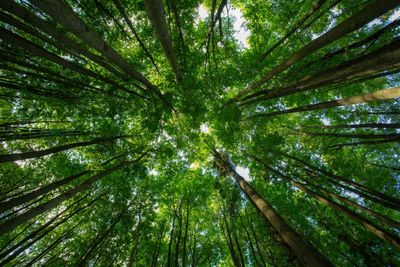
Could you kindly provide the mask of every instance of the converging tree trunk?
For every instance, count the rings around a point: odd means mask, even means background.
[[[306,266],[332,266],[329,260],[314,248],[312,244],[305,240],[287,224],[283,220],[273,207],[262,198],[258,194],[246,181],[229,166],[229,163],[225,162],[218,154],[216,154],[218,165],[224,172],[234,177],[236,182],[256,208],[260,210],[266,220],[268,220],[277,231],[282,238],[290,247],[294,252],[299,261]]]
[[[11,154],[4,155],[0,155],[0,163],[22,160],[41,157],[44,156],[56,153],[70,149],[78,147],[82,147],[111,141],[121,138],[123,138],[123,136],[117,136],[115,137],[100,138],[90,141],[80,142],[54,147],[47,149],[35,151],[26,152]]]
[[[393,87],[395,88],[386,89],[375,92],[352,97],[335,100],[304,106],[275,112],[263,114],[258,114],[248,117],[248,119],[262,118],[260,117],[266,118],[285,114],[294,113],[304,112],[309,111],[332,108],[340,106],[345,106],[357,104],[366,103],[374,101],[379,101],[400,98],[400,87]]]
[[[238,95],[240,97],[246,94],[265,83],[273,77],[287,69],[295,63],[330,43],[363,26],[374,19],[386,13],[400,4],[400,0],[383,1],[379,0],[375,0],[370,2],[358,12],[349,18],[339,24],[324,34],[315,39],[297,51],[284,61],[284,62],[270,70],[267,74],[257,81],[251,84]]]
[[[44,203],[37,206],[28,211],[16,216],[17,217],[12,218],[0,225],[0,236],[11,231],[20,225],[37,216],[47,211],[52,209],[66,200],[71,198],[81,192],[88,189],[91,185],[99,180],[104,177],[111,174],[120,169],[128,165],[137,163],[138,161],[148,153],[148,150],[135,160],[131,161],[124,161],[115,165],[92,176],[80,184],[73,188]]]
[[[145,5],[148,17],[163,48],[165,54],[168,60],[175,75],[177,81],[182,81],[182,76],[181,69],[176,58],[167,24],[163,4],[161,0],[144,0]]]

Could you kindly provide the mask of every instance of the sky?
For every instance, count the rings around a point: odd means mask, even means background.
[[[248,48],[249,46],[247,40],[250,34],[249,30],[245,27],[245,20],[240,10],[231,6],[229,8],[229,16],[230,18],[234,18],[235,21],[233,27],[234,25],[234,32],[235,30],[234,36],[235,38],[240,44],[243,48]],[[203,5],[199,5],[198,9],[199,19],[204,20],[209,16],[210,11]],[[222,16],[227,16],[227,15],[226,7],[222,13]]]

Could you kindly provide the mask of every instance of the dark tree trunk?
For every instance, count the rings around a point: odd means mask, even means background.
[[[175,75],[177,81],[182,81],[182,76],[181,69],[176,58],[167,24],[163,4],[161,0],[144,0],[145,5],[147,14],[152,25],[161,44],[165,54],[168,60]]]
[[[218,164],[223,171],[233,176],[236,182],[252,203],[263,215],[265,219],[269,221],[285,242],[293,251],[297,257],[298,261],[307,266],[332,266],[328,259],[315,249],[312,244],[305,240],[286,223],[269,203],[266,202],[241,176],[234,171],[235,170],[217,154],[216,156],[219,158]]]
[[[95,144],[99,144],[105,142],[112,141],[123,137],[121,136],[115,136],[117,137],[100,138],[89,141],[74,143],[69,144],[50,148],[42,150],[34,151],[19,153],[3,155],[0,155],[0,163],[15,161],[36,158],[56,153],[70,149],[78,147],[82,147],[91,145]]]

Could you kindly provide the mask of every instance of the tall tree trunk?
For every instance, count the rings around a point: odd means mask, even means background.
[[[186,209],[185,227],[184,231],[183,244],[182,261],[182,266],[187,266],[187,248],[188,230],[189,226],[190,208],[189,201],[187,198]]]
[[[178,233],[176,238],[175,247],[175,265],[176,267],[179,266],[179,254],[180,244],[182,233],[183,214],[182,211],[182,201],[181,199],[180,205],[178,219]]]
[[[338,144],[332,145],[327,148],[331,148],[338,149],[349,146],[355,147],[353,146],[368,145],[375,145],[391,143],[396,142],[396,143],[400,141],[400,138],[396,137],[395,138],[383,139],[379,140],[363,141],[347,143]]]
[[[320,132],[322,133],[312,132],[302,132],[305,134],[312,136],[332,137],[337,138],[349,138],[368,139],[377,139],[379,138],[383,139],[387,139],[400,138],[400,134],[392,133],[394,134],[367,134],[347,133],[328,133]]]
[[[321,7],[326,1],[327,0],[319,0],[312,5],[310,10],[292,26],[290,30],[280,39],[270,48],[260,56],[255,65],[261,62],[269,55],[278,47],[284,42],[303,25],[306,20],[314,15]]]
[[[64,45],[83,55],[116,76],[125,80],[126,78],[124,75],[109,64],[101,57],[94,54],[80,45],[70,38],[62,33],[55,27],[50,23],[37,17],[36,15],[27,9],[19,5],[11,0],[5,0],[0,4],[2,8],[28,22],[36,27],[54,38]]]
[[[165,222],[162,222],[161,226],[160,227],[160,231],[158,236],[158,240],[157,243],[156,248],[152,257],[151,267],[155,267],[157,266],[158,256],[160,251],[162,240],[162,239],[164,232]]]
[[[393,227],[400,229],[400,223],[395,221],[388,217],[380,213],[374,211],[366,207],[361,205],[354,201],[350,200],[335,193],[331,192],[320,186],[319,186],[314,180],[312,184],[308,182],[309,185],[313,187],[317,190],[330,197],[348,205],[354,208],[362,211],[371,216],[375,217],[375,218],[388,226]]]
[[[310,111],[324,109],[328,109],[341,106],[345,106],[364,103],[381,100],[395,99],[400,97],[400,87],[395,87],[393,88],[381,90],[371,93],[335,100],[315,104],[307,105],[303,106],[285,110],[268,113],[257,114],[252,116],[248,117],[248,119],[260,118],[261,117],[266,118],[286,114],[292,113],[296,113]]]
[[[65,231],[55,240],[42,251],[42,252],[27,263],[26,266],[32,266],[36,263],[47,254],[52,250],[60,243],[69,235],[71,234],[76,227],[80,224],[76,224],[76,225]]]
[[[101,233],[98,234],[85,252],[77,263],[76,266],[82,267],[88,265],[88,263],[91,258],[97,249],[100,243],[102,243],[104,239],[106,239],[110,234],[116,225],[122,218],[126,213],[129,207],[128,205],[123,211],[119,213],[119,215],[115,218],[113,223],[107,228],[105,232]]]
[[[252,257],[257,267],[258,266],[262,266],[258,261],[257,253],[256,253],[251,236],[248,229],[247,228],[241,215],[240,216],[240,212],[237,212],[238,216],[240,220],[241,226],[239,229],[244,229],[245,232],[247,237],[248,245],[249,245]]]
[[[161,44],[165,54],[174,73],[177,81],[182,81],[182,76],[181,69],[176,58],[167,24],[163,4],[161,0],[144,0],[145,5],[146,9],[147,15],[156,33],[157,37]]]
[[[334,129],[351,129],[366,128],[385,129],[396,129],[400,128],[400,123],[362,123],[358,124],[346,124],[326,125],[314,125],[310,126],[306,125],[301,127],[304,128],[310,128],[317,129],[315,128]]]
[[[86,170],[76,174],[72,175],[63,179],[59,181],[56,181],[52,183],[35,190],[19,197],[15,198],[2,202],[0,202],[0,214],[15,207],[26,203],[53,190],[73,181],[91,172],[90,170]]]
[[[393,0],[387,1],[375,0],[368,3],[358,12],[349,18],[339,24],[324,34],[315,39],[294,53],[282,63],[272,69],[260,79],[250,85],[239,94],[239,97],[244,95],[257,88],[278,74],[281,73],[297,62],[323,47],[339,39],[349,33],[361,27],[380,16],[395,8],[400,4],[400,0]]]
[[[128,93],[133,94],[139,97],[143,98],[144,97],[133,91],[128,90],[120,85],[114,81],[107,78],[92,71],[75,64],[64,59],[55,54],[54,54],[19,36],[5,29],[0,27],[1,38],[11,44],[16,45],[27,51],[33,55],[44,58],[61,66],[67,68],[84,76],[88,76],[114,86]]]
[[[91,145],[95,144],[99,144],[105,142],[112,141],[124,137],[122,136],[115,136],[117,137],[98,138],[91,141],[80,142],[54,147],[47,149],[42,150],[25,152],[12,154],[0,155],[0,163],[22,160],[41,157],[43,156],[52,154],[78,147],[82,147]]]
[[[131,21],[128,17],[124,9],[119,0],[113,0],[114,3],[120,13],[131,31],[134,36],[136,40],[147,56],[158,73],[159,73],[159,70],[156,63],[154,59],[146,47],[144,43],[141,39],[134,27]]]
[[[172,222],[172,226],[170,232],[169,237],[168,252],[168,260],[167,265],[168,267],[172,267],[172,249],[173,239],[174,235],[173,234],[175,229],[175,225],[176,215],[174,212],[174,216]]]
[[[305,240],[287,224],[284,221],[271,205],[266,202],[241,176],[234,171],[234,169],[217,154],[216,155],[219,159],[217,163],[224,172],[229,174],[234,177],[235,181],[255,207],[263,214],[264,218],[270,222],[285,242],[288,244],[295,254],[300,262],[306,266],[332,266],[329,260],[313,247],[312,244]]]
[[[389,204],[391,205],[386,207],[400,209],[400,200],[396,198],[390,196],[371,188],[351,180],[339,175],[334,174],[321,168],[317,168],[306,161],[292,155],[276,151],[270,151],[275,154],[281,155],[287,158],[298,162],[308,167],[312,170],[321,173],[327,177],[332,182],[336,185],[341,187],[347,190],[352,189],[348,187],[343,187],[343,184],[337,182],[339,181],[351,186],[361,191],[351,191],[358,194],[365,192],[362,196],[367,198],[372,201],[385,205]],[[370,198],[369,195],[374,196],[374,198]]]
[[[0,235],[10,232],[18,226],[39,215],[47,211],[52,209],[66,200],[70,199],[77,194],[87,189],[94,183],[101,179],[101,178],[110,174],[130,164],[136,163],[149,152],[148,151],[139,156],[135,161],[124,161],[94,175],[75,187],[56,197],[44,203],[37,206],[36,207],[9,220],[0,225]]]
[[[0,203],[0,214],[12,208],[26,203],[36,198],[56,189],[77,179],[83,176],[92,172],[91,170],[85,170],[83,171],[65,178],[51,183],[42,187],[32,191],[26,194]],[[125,155],[124,153],[113,157],[101,164],[103,166],[112,161]]]
[[[369,43],[377,40],[390,30],[399,26],[400,24],[400,19],[396,19],[396,20],[390,23],[384,27],[370,35],[366,38],[360,41],[358,41],[347,46],[341,48],[332,52],[328,53],[324,55],[320,58],[314,61],[312,61],[308,63],[304,66],[301,68],[306,68],[322,60],[326,60],[334,57],[335,56],[339,55],[360,47]]]
[[[269,90],[262,90],[244,98],[244,101],[240,103],[241,106],[281,97],[312,90],[325,86],[353,80],[360,78],[371,77],[379,73],[398,68],[400,65],[400,38],[396,38],[390,43],[370,53],[340,64],[335,66],[330,69],[322,71],[313,75],[304,77],[304,78],[289,85]]]
[[[224,207],[222,211],[223,217],[223,224],[221,224],[222,226],[222,228],[225,224],[226,234],[225,238],[230,252],[232,261],[235,267],[239,267],[241,266],[237,255],[234,247],[234,243],[232,239],[232,235],[230,229],[226,216],[226,212]],[[224,227],[223,230],[224,232]]]
[[[163,96],[156,86],[155,86],[141,74],[132,68],[132,66],[126,61],[111,47],[99,36],[93,31],[76,15],[68,4],[61,0],[32,0],[32,3],[59,23],[68,30],[76,35],[90,46],[95,49],[111,62],[113,62],[122,71],[126,73],[134,79],[145,85],[148,90],[154,93],[169,107],[171,107],[170,103]]]
[[[82,207],[79,207],[63,218],[57,222],[56,221],[59,217],[71,207],[76,204],[76,202],[71,205],[66,209],[51,219],[46,223],[38,228],[8,249],[0,254],[0,258],[5,258],[4,259],[0,264],[4,265],[14,259],[27,249],[32,246],[43,238],[52,231],[67,221],[76,214],[90,206],[100,198],[96,198],[87,204]],[[9,255],[6,259],[5,257],[8,255]],[[53,226],[52,224],[55,222]]]
[[[286,181],[320,202],[344,214],[364,227],[365,229],[373,234],[399,248],[400,248],[400,238],[380,227],[374,223],[367,219],[363,217],[344,206],[335,202],[334,202],[318,193],[313,191],[305,186],[305,185],[292,179],[280,172],[270,167],[260,160],[257,160],[265,167],[270,171],[276,175],[282,178]]]

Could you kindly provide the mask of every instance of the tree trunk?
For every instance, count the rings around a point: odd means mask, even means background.
[[[87,189],[94,183],[101,179],[101,178],[110,174],[130,164],[136,163],[149,152],[148,151],[139,156],[135,161],[125,161],[121,163],[117,164],[112,167],[98,173],[92,176],[85,181],[78,185],[74,188],[69,190],[62,194],[44,203],[39,205],[34,208],[11,219],[7,221],[0,225],[0,235],[10,232],[18,226],[39,215],[47,211],[52,209],[66,200],[71,198],[77,194]]]
[[[27,9],[21,6],[10,0],[5,0],[1,2],[1,7],[11,13],[17,16],[46,33],[62,43],[64,45],[72,49],[80,54],[85,56],[90,59],[97,64],[115,75],[115,76],[123,78],[123,74],[118,71],[100,57],[92,53],[62,33],[50,23],[46,21],[41,19]]]
[[[119,214],[114,220],[114,221],[108,228],[105,232],[101,233],[98,234],[85,252],[77,263],[76,266],[82,267],[88,265],[88,262],[97,249],[99,245],[104,239],[108,237],[116,225],[122,218],[126,213],[129,206],[128,206],[121,212]]]
[[[257,114],[249,117],[246,119],[252,119],[261,117],[266,118],[286,114],[292,113],[296,113],[310,111],[324,109],[328,109],[340,106],[345,106],[364,103],[375,101],[394,99],[400,97],[400,87],[393,87],[395,88],[386,89],[371,93],[335,100],[315,104],[307,105],[290,109],[264,114]]]
[[[181,201],[179,210],[178,221],[178,232],[175,245],[175,266],[178,267],[179,265],[179,254],[180,244],[182,233],[183,213],[182,215],[182,199]]]
[[[159,70],[156,63],[155,62],[154,58],[152,56],[139,36],[132,23],[125,12],[125,11],[119,0],[113,0],[114,3],[117,8],[134,36],[136,40],[147,56],[155,68],[158,73],[159,73]]]
[[[329,146],[328,148],[334,149],[338,149],[349,146],[353,146],[351,147],[362,145],[377,145],[391,143],[396,142],[396,143],[400,141],[400,138],[389,138],[391,139],[386,139],[367,141],[363,141],[348,143],[338,144]]]
[[[368,54],[356,58],[333,67],[332,68],[304,78],[289,85],[269,90],[262,90],[246,97],[244,101],[240,103],[241,106],[281,97],[312,90],[325,86],[339,83],[359,78],[370,77],[378,73],[398,68],[400,59],[400,37],[390,43]]]
[[[236,182],[252,203],[263,215],[265,219],[269,221],[283,239],[291,248],[301,263],[306,266],[332,266],[329,260],[313,247],[312,244],[305,240],[287,224],[284,221],[271,205],[266,202],[240,175],[236,173],[232,167],[226,162],[224,162],[219,156],[219,166],[227,173],[234,177]]]
[[[181,69],[176,58],[173,47],[167,23],[162,1],[160,0],[144,0],[145,5],[146,9],[147,15],[156,33],[157,37],[161,44],[165,54],[168,60],[175,75],[177,81],[182,81],[182,76]]]
[[[351,129],[366,128],[385,129],[396,129],[400,128],[400,123],[361,123],[359,124],[347,124],[327,125],[320,125],[306,126],[302,126],[302,128],[311,128],[316,129],[314,128],[334,129]]]
[[[373,42],[377,40],[390,30],[400,25],[400,19],[396,19],[396,20],[390,23],[384,27],[377,31],[372,34],[366,38],[360,41],[356,42],[324,55],[320,58],[314,61],[308,63],[304,66],[301,68],[306,68],[318,62],[332,58],[335,56],[345,53],[352,50],[353,49],[361,47],[371,42]]]
[[[318,0],[318,2],[316,2],[312,5],[310,10],[300,19],[296,22],[286,34],[280,39],[270,48],[260,56],[255,65],[261,62],[278,47],[284,42],[303,25],[306,20],[314,15],[321,7],[326,1],[327,0]]]
[[[343,197],[335,193],[329,191],[320,186],[314,181],[314,183],[310,185],[326,195],[338,200],[354,208],[362,211],[370,215],[371,216],[375,217],[375,218],[388,226],[393,227],[400,229],[400,223],[395,221],[390,218],[386,216],[361,205],[356,202]]]
[[[312,136],[332,137],[337,138],[349,138],[368,139],[376,139],[380,138],[383,139],[387,139],[400,138],[400,134],[395,134],[397,133],[391,134],[367,134],[347,133],[326,133],[306,132],[302,132],[305,134]]]
[[[166,100],[156,86],[155,86],[141,74],[132,68],[132,66],[127,62],[111,47],[100,37],[93,31],[76,15],[68,4],[61,0],[32,0],[32,3],[59,23],[69,31],[75,34],[90,46],[97,50],[99,52],[106,58],[115,64],[122,71],[126,73],[134,79],[144,84],[149,91],[153,92],[170,107],[170,103]]]
[[[187,259],[187,243],[188,233],[189,223],[190,209],[189,200],[187,200],[186,207],[186,215],[185,226],[183,242],[183,247],[182,262],[182,266],[185,267],[186,267]]]
[[[372,201],[385,205],[386,203],[391,205],[386,207],[400,209],[400,200],[396,198],[387,195],[378,191],[356,182],[339,175],[336,175],[330,172],[320,168],[318,168],[297,157],[280,152],[276,151],[271,151],[272,153],[285,156],[286,158],[294,160],[303,164],[313,170],[323,174],[332,182],[336,185],[348,190],[350,190],[355,193],[360,195],[360,191],[355,191],[351,190],[353,188],[347,187],[344,188],[342,184],[337,182],[337,180],[358,189],[366,193],[362,195]],[[368,194],[375,198],[370,198]]]
[[[282,63],[272,69],[260,79],[249,86],[238,95],[242,96],[257,88],[278,74],[281,73],[297,62],[323,47],[339,39],[349,33],[361,27],[382,15],[395,8],[400,4],[400,0],[393,0],[387,1],[375,0],[370,2],[358,12],[349,18],[339,24],[324,34],[315,39],[300,49],[288,58]]]
[[[5,29],[0,27],[1,38],[11,44],[16,45],[27,51],[32,54],[42,58],[44,58],[61,66],[67,68],[84,76],[88,76],[114,86],[124,91],[142,98],[144,97],[133,91],[128,90],[120,85],[114,81],[104,77],[92,71],[70,62],[54,54],[19,36]]]
[[[168,260],[167,265],[168,267],[172,267],[172,251],[173,235],[175,229],[175,225],[176,215],[174,212],[174,216],[172,222],[172,226],[170,232],[169,237],[168,252]]]
[[[76,174],[72,175],[61,180],[60,181],[56,181],[26,194],[19,197],[8,200],[0,203],[0,214],[10,209],[28,202],[34,199],[51,191],[71,182],[91,172],[90,170],[86,170]]]
[[[73,143],[65,145],[54,147],[47,149],[35,151],[25,152],[12,154],[0,155],[0,163],[22,160],[41,157],[44,156],[56,153],[70,149],[78,147],[82,147],[91,145],[95,144],[99,144],[103,142],[106,142],[121,138],[123,137],[121,136],[115,136],[117,137],[100,138],[89,141]]]
[[[35,244],[35,243],[39,241],[49,233],[78,213],[83,210],[90,206],[100,198],[96,198],[91,201],[83,207],[78,208],[69,214],[64,218],[52,225],[51,224],[57,220],[60,216],[72,206],[76,204],[76,202],[60,213],[43,225],[24,238],[16,244],[11,247],[6,251],[0,254],[0,258],[5,258],[1,263],[0,264],[4,265],[14,259],[24,251]],[[5,257],[10,254],[12,254],[6,258]],[[23,244],[27,242],[27,244]]]
[[[155,251],[154,252],[152,259],[151,267],[155,267],[157,266],[158,256],[161,246],[162,240],[162,238],[164,231],[165,222],[163,222],[160,228],[160,231],[158,236],[158,240]]]
[[[365,229],[373,234],[399,248],[400,248],[400,240],[398,237],[375,224],[367,219],[352,211],[346,207],[342,205],[332,201],[318,193],[315,192],[306,187],[305,185],[292,179],[278,171],[270,167],[264,163],[260,160],[257,160],[265,167],[273,173],[282,178],[291,184],[315,199],[324,204],[346,215],[351,219],[357,222],[362,225]]]

